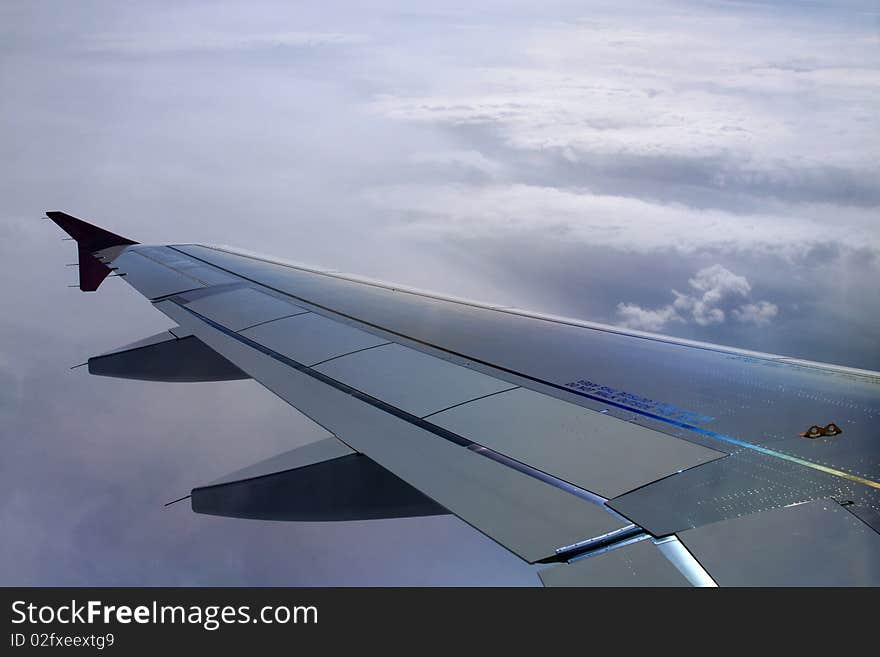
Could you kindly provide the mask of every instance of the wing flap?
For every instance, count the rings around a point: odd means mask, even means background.
[[[242,331],[242,334],[287,357],[310,366],[350,353],[390,343],[374,335],[313,313],[308,313],[273,321]]]
[[[628,524],[595,504],[496,462],[472,450],[443,438],[401,416],[384,411],[347,390],[329,384],[323,379],[279,359],[270,350],[258,349],[244,337],[202,320],[172,301],[161,301],[155,306],[286,401],[342,439],[355,450],[366,455],[465,521],[528,561],[532,562],[555,556],[557,548],[618,529]]]
[[[724,457],[723,453],[528,390],[519,388],[466,403],[431,416],[430,421],[457,433],[471,437],[481,444],[607,498],[614,497],[684,469]]]
[[[191,295],[185,295],[181,297],[190,309],[217,322],[234,331],[239,331],[255,325],[282,318],[306,313],[308,311],[288,301],[248,287],[239,287],[232,289],[221,286]]]
[[[422,418],[452,406],[504,391],[516,387],[506,382],[442,360],[397,344],[389,344],[339,357],[316,367],[318,371],[405,411]]]

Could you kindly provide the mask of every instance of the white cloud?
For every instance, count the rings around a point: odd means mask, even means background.
[[[747,296],[751,291],[751,287],[746,278],[735,274],[719,264],[699,270],[695,276],[689,280],[690,286],[704,293],[704,300],[711,302],[716,302],[725,296],[732,295]]]
[[[668,251],[686,254],[709,250],[727,253],[761,253],[776,257],[797,258],[813,247],[826,247],[832,242],[854,249],[868,249],[880,253],[880,236],[876,229],[876,211],[871,208],[848,208],[814,205],[791,215],[782,212],[738,213],[712,209],[698,209],[681,204],[652,202],[635,198],[542,186],[495,183],[486,184],[392,185],[373,188],[365,193],[367,202],[376,207],[386,216],[407,219],[398,223],[399,230],[420,232],[424,238],[452,236],[468,239],[495,239],[500,233],[510,237],[532,238],[537,234],[543,240],[562,239],[632,253],[653,253]],[[826,219],[833,212],[838,230],[832,235]]]
[[[596,11],[590,20],[544,22],[509,32],[509,41],[518,43],[515,58],[503,48],[489,61],[476,55],[447,58],[429,78],[378,93],[368,107],[382,117],[417,125],[456,128],[456,133],[491,141],[492,157],[501,163],[482,184],[388,185],[371,189],[369,198],[392,216],[404,217],[406,230],[474,239],[521,233],[520,237],[562,238],[629,253],[743,253],[795,259],[814,248],[868,250],[880,256],[880,234],[875,227],[880,195],[873,181],[880,178],[880,56],[872,29],[857,22],[837,22],[822,14],[793,12],[784,20],[758,7],[724,8],[689,3],[686,13],[651,3],[637,12]],[[696,315],[709,324],[724,321],[718,313],[696,307]]]
[[[765,301],[761,301],[755,304],[747,304],[733,310],[733,315],[736,320],[742,323],[751,323],[757,326],[764,326],[769,324],[772,319],[778,314],[778,306],[772,303]]]
[[[411,156],[410,161],[415,164],[445,167],[455,169],[476,171],[490,177],[495,177],[501,172],[502,168],[500,164],[476,150],[451,150],[447,151],[419,152]]]
[[[360,43],[366,40],[363,35],[331,32],[283,32],[249,33],[226,31],[192,31],[177,33],[162,32],[144,33],[107,34],[94,37],[87,48],[94,52],[112,52],[149,55],[205,51],[243,51],[282,47],[312,48],[322,46]]]
[[[635,304],[621,303],[617,305],[617,312],[620,319],[619,324],[625,327],[650,331],[661,331],[669,322],[680,322],[684,321],[673,306],[667,306],[657,309],[645,309]]]
[[[725,322],[725,314],[723,310],[697,297],[680,293],[675,290],[671,290],[676,299],[668,308],[683,314],[692,318],[695,323],[701,326],[706,326],[714,324],[719,324]]]
[[[738,300],[746,300],[751,292],[751,286],[745,277],[735,274],[718,263],[700,270],[689,281],[692,293],[682,293],[673,289],[674,302],[655,309],[646,308],[630,303],[618,303],[617,312],[620,325],[629,328],[653,331],[663,330],[670,322],[694,323],[704,327],[725,322],[729,311],[738,322],[766,326],[778,313],[778,306],[765,300],[734,306]]]
[[[507,147],[526,155],[536,152],[561,158],[570,164],[625,161],[634,178],[655,175],[663,181],[664,163],[690,162],[704,180],[689,183],[768,197],[835,197],[834,202],[859,203],[860,193],[876,201],[871,181],[880,177],[877,155],[880,148],[880,55],[871,25],[829,23],[810,14],[790,15],[783,21],[756,8],[723,9],[689,4],[686,14],[653,4],[634,12],[599,11],[591,21],[537,25],[520,33],[520,57],[480,67],[471,62],[447,62],[414,91],[397,90],[377,96],[371,107],[376,113],[394,120],[453,127],[483,126]],[[789,208],[785,211],[796,217],[799,209]],[[637,195],[638,184],[626,193]]]

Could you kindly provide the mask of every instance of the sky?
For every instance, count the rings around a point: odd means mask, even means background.
[[[105,379],[67,368],[99,353],[170,327],[170,322],[121,280],[110,279],[93,295],[75,290],[74,249],[42,213],[61,209],[143,243],[190,242],[225,244],[453,295],[796,357],[880,370],[876,325],[880,316],[880,6],[875,2],[317,2],[52,2],[7,0],[0,5],[0,285],[4,311],[0,319],[0,585],[537,585],[535,570],[453,517],[347,523],[267,523],[196,516],[185,502],[166,508],[162,504],[228,472],[324,436],[325,432],[255,383],[165,384]]]

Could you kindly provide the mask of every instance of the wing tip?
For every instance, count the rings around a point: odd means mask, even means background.
[[[104,229],[61,211],[54,210],[45,212],[47,217],[55,223],[81,246],[90,252],[114,246],[135,245],[137,242]]]
[[[111,232],[61,211],[46,211],[46,216],[77,242],[79,267],[80,290],[88,292],[97,290],[101,283],[111,272],[110,268],[95,257],[93,253],[110,247],[135,245],[137,242]]]

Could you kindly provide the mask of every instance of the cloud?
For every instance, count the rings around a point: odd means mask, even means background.
[[[843,23],[809,14],[787,16],[785,22],[760,10],[723,10],[694,4],[686,14],[646,5],[635,20],[633,13],[599,12],[592,21],[542,23],[521,34],[521,55],[491,66],[458,65],[448,62],[414,92],[377,93],[371,107],[375,113],[393,120],[464,130],[484,129],[510,152],[558,158],[560,164],[587,166],[582,185],[619,161],[619,174],[634,182],[627,193],[637,196],[645,180],[668,181],[670,169],[692,173],[678,191],[679,201],[686,202],[694,186],[725,192],[715,196],[719,208],[735,194],[755,199],[878,206],[880,198],[873,182],[880,174],[876,153],[880,148],[880,120],[874,108],[880,101],[880,63],[872,24]]]
[[[361,43],[367,41],[363,35],[331,32],[279,32],[257,33],[194,31],[174,34],[165,32],[144,33],[105,34],[93,37],[85,49],[97,53],[113,53],[147,55],[169,54],[193,52],[247,51],[284,47],[295,48],[310,48]]]
[[[745,277],[735,274],[718,263],[700,270],[688,282],[692,291],[688,293],[671,290],[675,300],[670,304],[652,309],[629,303],[619,303],[617,307],[618,324],[628,328],[655,331],[663,330],[671,322],[692,323],[702,327],[725,323],[729,312],[738,322],[766,326],[778,313],[778,306],[765,300],[735,306],[737,300],[746,300],[751,293],[751,286]]]
[[[453,236],[470,240],[492,239],[500,233],[530,239],[540,234],[542,240],[557,239],[613,249],[626,253],[669,253],[688,254],[709,250],[728,254],[760,252],[778,258],[797,259],[817,248],[826,250],[833,244],[852,250],[866,249],[880,254],[880,236],[875,229],[876,211],[866,208],[844,208],[816,205],[811,208],[800,208],[798,214],[788,214],[783,211],[737,212],[714,209],[700,209],[677,203],[661,203],[620,195],[595,193],[588,189],[561,189],[556,187],[495,182],[483,184],[446,183],[375,186],[364,192],[365,200],[387,216],[400,218],[399,229],[418,232],[427,237]],[[841,230],[831,234],[826,218],[832,211]]]
[[[499,175],[503,168],[500,163],[489,158],[477,150],[457,150],[414,153],[409,160],[414,164],[427,167],[434,171],[440,171],[453,175],[457,172],[472,173],[481,175],[490,179],[495,178]]]
[[[478,533],[450,518],[336,525],[243,522],[191,514],[185,503],[162,509],[162,503],[201,482],[283,450],[311,435],[309,424],[251,381],[176,387],[104,379],[65,369],[89,355],[166,328],[167,320],[117,277],[92,296],[69,290],[71,246],[35,217],[48,208],[65,209],[139,240],[221,242],[429,289],[563,315],[636,326],[740,347],[877,369],[877,291],[880,123],[880,63],[875,24],[842,5],[719,3],[546,4],[497,2],[414,10],[398,2],[355,3],[329,11],[327,3],[210,3],[200,1],[144,7],[139,3],[2,3],[0,24],[5,157],[0,177],[2,270],[9,281],[29,271],[28,286],[10,286],[10,312],[0,322],[0,425],[10,437],[0,467],[0,574],[6,584],[298,584],[535,583],[534,571]],[[254,441],[238,439],[259,424]]]
[[[620,318],[619,324],[625,327],[651,331],[660,331],[670,322],[680,322],[684,321],[672,305],[656,309],[645,309],[635,304],[621,303],[617,307],[617,311]]]
[[[725,312],[720,306],[728,299],[738,297],[746,298],[751,291],[751,287],[745,277],[736,275],[722,266],[717,264],[698,271],[694,278],[689,279],[689,285],[700,294],[694,295],[683,294],[673,290],[675,297],[673,307],[680,312],[688,313],[699,326],[706,326],[712,324],[719,324],[725,322]]]
[[[733,310],[733,315],[736,320],[743,323],[750,323],[759,326],[766,326],[778,313],[778,306],[772,303],[765,301],[761,301],[755,304],[747,304]]]

